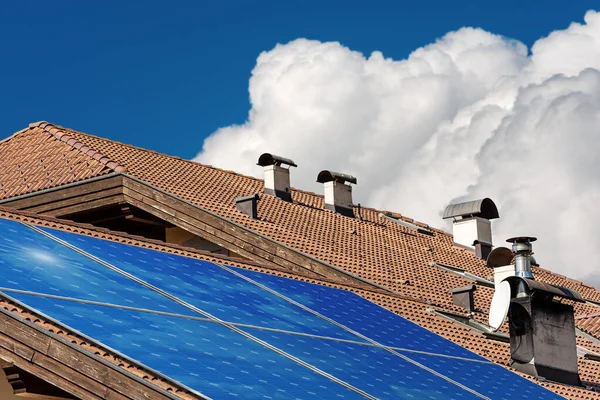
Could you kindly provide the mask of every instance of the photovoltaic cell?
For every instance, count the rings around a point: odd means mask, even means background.
[[[418,354],[409,354],[410,358],[492,399],[506,400],[519,399],[539,400],[546,399],[562,399],[562,397],[498,365],[485,363],[480,363],[433,356]]]
[[[235,269],[235,271],[286,296],[335,321],[383,345],[388,346],[484,361],[484,358],[457,345],[443,338],[392,312],[350,292],[346,291],[241,269]]]
[[[364,399],[360,395],[219,324],[93,305],[21,294],[10,294],[16,299],[50,317],[55,319],[117,351],[213,399],[229,398],[233,396],[246,399]]]
[[[3,234],[0,243],[0,286],[7,288],[82,299],[143,308],[149,308],[160,311],[192,315],[196,313],[133,281],[48,238],[17,222],[0,219],[0,230]]]
[[[349,292],[235,268],[230,272],[212,263],[44,228],[46,232],[210,314],[227,321],[331,337],[335,340],[289,334],[248,327],[241,328],[246,332],[374,396],[381,398],[401,398],[464,399],[477,397],[461,385],[490,398],[532,399],[559,398],[551,392],[499,366],[483,362],[483,358],[391,312]],[[9,295],[53,318],[209,397],[218,398],[237,396],[244,398],[358,398],[358,394],[339,384],[226,327],[215,323],[10,292]],[[164,311],[197,317],[201,315],[77,252],[18,223],[0,219],[0,229],[7,233],[0,245],[0,276],[8,288]],[[427,368],[422,368],[383,348],[369,345],[360,335],[383,345],[405,349],[396,351]],[[349,328],[346,330],[282,298],[287,297]],[[278,296],[249,281],[255,281],[282,295]],[[351,339],[363,344],[343,342]],[[415,351],[448,356],[420,354]]]
[[[363,340],[342,329],[224,270],[213,263],[136,247],[56,230],[44,228],[46,232],[145,281],[214,316],[231,322],[256,325],[311,334],[356,340]]]
[[[246,329],[255,336],[349,383],[354,386],[382,399],[474,399],[479,397],[381,348],[307,337],[301,337],[288,334]]]

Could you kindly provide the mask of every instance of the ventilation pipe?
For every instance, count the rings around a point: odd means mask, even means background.
[[[352,188],[349,184],[356,184],[358,180],[354,177],[349,175],[326,170],[322,170],[318,175],[317,182],[325,184],[324,185],[325,208],[349,217],[354,217],[352,198]]]
[[[257,165],[264,167],[264,192],[286,201],[291,201],[290,175],[289,168],[298,166],[290,159],[289,159],[268,153],[263,153],[258,160]],[[288,165],[287,169],[281,165]]]
[[[515,276],[525,278],[534,279],[531,269],[532,247],[531,243],[538,239],[534,237],[513,237],[506,241],[512,243],[512,252],[514,253],[515,265]]]
[[[448,205],[443,213],[443,219],[453,218],[453,231],[454,243],[472,250],[476,251],[478,257],[486,260],[492,249],[492,242],[491,219],[495,219],[499,217],[498,211],[494,202],[488,198],[478,200]]]

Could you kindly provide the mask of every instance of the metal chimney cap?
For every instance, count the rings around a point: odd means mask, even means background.
[[[353,176],[346,174],[331,171],[327,170],[324,170],[319,173],[317,178],[317,182],[322,183],[333,181],[341,183],[349,182],[347,183],[357,184],[357,178]]]
[[[507,242],[513,243],[512,250],[515,254],[519,253],[531,253],[532,249],[531,243],[538,239],[534,237],[528,237],[524,236],[522,237],[515,237],[507,239]]]
[[[530,243],[535,241],[538,239],[535,237],[531,237],[524,236],[520,237],[515,237],[507,239],[506,241],[512,243]]]
[[[466,202],[448,205],[445,209],[443,215],[443,219],[460,217],[464,218],[469,217],[480,217],[489,220],[499,218],[498,210],[494,202],[488,198]]]
[[[262,166],[277,165],[279,166],[283,164],[288,165],[291,167],[297,167],[297,165],[290,159],[268,153],[263,153],[258,160],[257,165]]]

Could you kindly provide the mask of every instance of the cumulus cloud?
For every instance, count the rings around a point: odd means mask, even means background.
[[[531,234],[540,238],[535,247],[537,260],[547,268],[579,278],[591,277],[599,283],[594,272],[600,265],[600,251],[593,245],[600,242],[600,170],[596,167],[600,161],[600,13],[587,12],[584,25],[573,23],[569,28],[549,34],[532,45],[531,54],[522,43],[478,29],[462,28],[429,45],[416,50],[405,60],[393,60],[376,51],[367,57],[339,44],[299,39],[260,54],[249,84],[251,108],[246,124],[221,128],[208,137],[195,160],[257,176],[263,172],[255,164],[259,155],[267,151],[294,159],[300,166],[292,171],[292,186],[318,192],[322,190],[314,181],[321,168],[357,175],[359,184],[355,189],[355,199],[366,205],[396,211],[435,226],[448,228],[440,218],[442,209],[451,201],[491,197],[500,208],[501,219],[494,222],[495,244],[499,245],[506,237]]]

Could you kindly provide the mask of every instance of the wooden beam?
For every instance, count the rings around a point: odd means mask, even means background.
[[[76,205],[85,205],[98,200],[117,196],[122,193],[122,187],[117,187],[113,188],[109,188],[104,190],[94,192],[84,195],[73,197],[63,200],[54,202],[50,202],[36,206],[31,207],[25,210],[27,211],[47,215],[64,215],[65,211],[64,210]]]
[[[107,197],[98,198],[94,200],[78,203],[49,211],[40,213],[43,215],[49,215],[53,216],[60,217],[71,214],[73,214],[94,209],[99,209],[105,207],[113,206],[121,203],[125,201],[122,193],[121,193]]]
[[[158,389],[146,383],[104,360],[87,352],[68,342],[57,338],[32,323],[23,320],[6,310],[0,308],[0,358],[12,363],[17,367],[28,372],[76,397],[84,399],[147,400],[165,400],[169,398]]]
[[[18,399],[19,398],[27,399],[40,400],[72,400],[72,398],[53,396],[46,395],[34,393],[30,393],[24,392],[26,393],[17,394]]]
[[[39,207],[50,203],[61,202],[69,199],[80,198],[89,194],[100,192],[118,187],[122,187],[123,175],[109,176],[99,178],[95,178],[89,181],[82,181],[74,184],[66,185],[22,196],[13,200],[8,199],[2,202],[2,206],[22,210],[29,210],[35,207]]]

